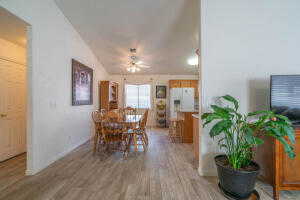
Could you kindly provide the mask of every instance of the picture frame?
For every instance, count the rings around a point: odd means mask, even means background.
[[[157,85],[156,88],[156,98],[161,99],[165,99],[166,97],[166,86],[164,85]]]
[[[72,106],[88,105],[92,105],[93,103],[93,69],[85,65],[74,59],[72,59]]]

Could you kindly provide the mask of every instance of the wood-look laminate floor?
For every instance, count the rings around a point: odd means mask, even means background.
[[[0,200],[80,200],[137,200],[144,199],[158,200],[162,199],[171,200],[221,200],[225,199],[220,193],[216,185],[216,178],[200,177],[197,172],[193,159],[192,148],[191,144],[176,144],[170,143],[167,137],[166,130],[160,129],[153,129],[148,131],[150,140],[149,148],[146,153],[141,152],[131,153],[127,160],[123,160],[122,155],[119,153],[93,155],[91,143],[86,143],[35,176],[24,177],[25,165],[25,156],[23,155],[0,164]],[[262,199],[267,200],[271,200],[269,194],[260,187],[257,187]]]

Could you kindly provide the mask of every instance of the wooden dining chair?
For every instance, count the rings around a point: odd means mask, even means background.
[[[105,146],[106,145],[107,150],[119,151],[122,152],[124,157],[125,157],[128,149],[129,137],[126,127],[123,122],[117,121],[111,121],[111,119],[107,118],[101,122],[102,133]]]
[[[115,122],[122,121],[122,117],[120,115],[118,110],[110,110],[112,111],[108,111],[105,116],[106,116],[106,119],[108,119],[112,122]]]
[[[169,134],[168,134],[171,141],[171,142],[175,143],[177,141],[181,143],[183,142],[183,134],[182,136],[183,129],[182,131],[183,125],[183,119],[171,118],[170,119],[169,130]]]
[[[94,124],[95,129],[94,142],[94,150],[93,148],[94,154],[97,150],[97,148],[99,144],[103,142],[103,137],[102,133],[101,122],[104,118],[104,114],[100,111],[96,110],[98,111],[93,111],[92,113],[92,117]]]
[[[105,109],[100,109],[100,113],[103,115],[106,115],[107,114],[107,110]]]
[[[146,127],[148,116],[148,112],[150,111],[147,109],[143,115],[139,123],[138,127],[133,129],[133,137],[135,149],[136,152],[139,144],[140,145],[138,142],[141,142],[143,146],[144,150],[145,151],[149,143],[148,136],[146,131]]]

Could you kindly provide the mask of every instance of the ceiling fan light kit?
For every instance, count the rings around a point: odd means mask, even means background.
[[[141,69],[135,66],[130,66],[132,67],[129,67],[128,66],[127,71],[133,73],[141,71],[139,70]]]
[[[127,71],[133,73],[138,72],[142,69],[140,68],[150,68],[150,66],[144,65],[142,61],[138,60],[138,57],[136,55],[136,48],[130,48],[129,51],[130,49],[131,56],[129,57],[130,59],[129,68],[128,66]]]

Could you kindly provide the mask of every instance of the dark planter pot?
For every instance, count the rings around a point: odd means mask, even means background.
[[[227,166],[223,166],[218,160],[226,158],[226,156],[224,155],[220,155],[215,157],[215,160],[217,167],[219,182],[221,189],[224,190],[224,191],[237,199],[245,199],[249,197],[254,190],[255,186],[256,179],[259,173],[260,168],[258,164],[254,162],[251,162],[251,166],[252,165],[258,170],[252,171],[248,171],[236,170],[232,169]]]

